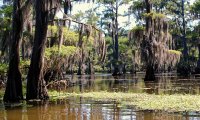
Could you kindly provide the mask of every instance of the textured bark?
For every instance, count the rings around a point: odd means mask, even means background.
[[[58,48],[59,46],[58,50],[59,48],[59,53],[63,44],[63,29],[62,25],[59,29],[59,43]]]
[[[153,40],[152,41],[153,34],[152,36],[153,32],[153,26],[152,22],[153,23],[151,18],[150,17],[146,17],[146,32],[145,34],[146,38],[145,36],[146,45],[145,45],[147,50],[149,54],[149,58],[145,58],[147,59],[147,66],[146,70],[145,79],[143,80],[148,81],[154,81],[155,79],[154,68],[153,64],[154,65],[153,61],[154,63],[153,59],[152,61],[153,57],[152,49],[151,46],[152,48],[151,44]],[[151,11],[151,5],[150,0],[145,0],[146,6],[146,13],[150,13]]]
[[[77,75],[81,75],[85,74],[85,70],[84,65],[85,60],[84,45],[83,40],[84,28],[85,28],[84,24],[81,24],[79,32],[79,38],[78,47],[82,50],[80,52],[80,56],[81,56],[79,61],[79,65],[78,68],[79,66],[77,73]]]
[[[182,16],[183,24],[182,22],[183,30],[183,36],[182,40],[183,44],[183,54],[184,60],[186,60],[187,62],[188,56],[188,50],[187,45],[186,32],[186,28],[185,15],[185,4],[184,6],[185,0],[180,1],[182,2],[181,9],[182,7]]]
[[[113,35],[114,39],[114,55],[113,53],[114,57],[114,65],[113,63],[114,67],[114,70],[112,75],[114,76],[119,75],[121,74],[119,68],[119,63],[118,65],[119,57],[119,50],[118,35],[118,28],[119,30],[118,25],[118,6],[119,8],[118,4],[118,0],[116,0],[116,4],[115,15],[114,27],[115,25],[114,33],[114,37]]]
[[[48,1],[46,0],[36,0],[36,25],[35,34],[33,51],[31,59],[31,63],[30,68],[28,73],[27,82],[27,89],[26,98],[27,100],[34,99],[43,99],[41,100],[47,99],[49,98],[47,92],[47,90],[45,84],[43,72],[44,60],[44,58],[45,44],[47,40],[46,35],[47,37],[48,19],[48,14],[49,16],[48,7]]]
[[[93,63],[94,62],[90,61],[89,66],[89,73],[90,75],[94,75],[95,74],[94,65],[93,67]]]
[[[4,56],[6,53],[6,55],[10,53],[7,52],[7,48],[8,50],[10,46],[9,45],[9,41],[10,43],[9,39],[10,40],[8,36],[10,36],[11,32],[10,34],[10,29],[9,31],[8,29],[4,31],[2,36],[1,43],[1,56]]]
[[[12,32],[11,45],[9,67],[8,72],[8,76],[6,88],[4,96],[4,101],[7,102],[18,102],[23,99],[22,89],[22,85],[21,74],[19,67],[20,58],[19,54],[21,41],[22,37],[24,23],[26,19],[26,16],[29,12],[26,11],[30,11],[31,1],[29,0],[22,6],[22,0],[14,0],[13,3],[13,15]]]
[[[89,52],[88,65],[88,74],[93,75],[94,75],[95,71],[94,72],[93,59],[93,55],[91,59],[90,56],[91,58],[91,52]]]

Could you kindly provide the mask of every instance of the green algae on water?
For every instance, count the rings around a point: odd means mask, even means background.
[[[132,106],[139,110],[158,110],[172,112],[181,112],[188,111],[186,112],[195,111],[200,111],[200,95],[183,95],[179,94],[171,95],[160,95],[141,93],[132,93],[112,92],[108,92],[104,91],[100,92],[77,93],[70,93],[51,91],[53,92],[49,92],[50,95],[52,99],[61,99],[69,97],[79,97],[88,98],[97,101],[115,101],[123,105],[128,106]]]

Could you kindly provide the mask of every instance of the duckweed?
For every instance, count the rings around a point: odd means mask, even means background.
[[[188,111],[186,112],[193,111],[200,111],[200,95],[183,95],[179,94],[171,95],[160,95],[141,93],[130,93],[114,92],[110,92],[104,91],[98,92],[78,93],[69,93],[52,91],[48,93],[50,94],[52,100],[61,99],[69,97],[79,97],[88,98],[97,101],[114,101],[118,102],[123,105],[128,106],[132,106],[139,110],[156,110],[172,112],[181,112]]]

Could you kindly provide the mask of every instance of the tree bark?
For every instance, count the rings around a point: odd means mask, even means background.
[[[33,51],[31,59],[31,63],[30,68],[28,73],[27,82],[27,89],[26,98],[27,100],[34,99],[43,99],[41,100],[47,99],[49,98],[47,92],[47,90],[45,84],[43,72],[44,60],[44,58],[45,44],[47,40],[47,38],[48,18],[49,13],[47,7],[48,1],[44,0],[36,0],[36,25],[34,42]]]
[[[200,44],[198,44],[198,49],[199,53],[198,57],[197,66],[195,69],[195,73],[198,74],[200,74]]]
[[[93,64],[93,56],[91,56],[91,51],[89,51],[88,65],[88,74],[93,75],[95,74],[95,72]]]
[[[115,25],[114,34],[114,70],[112,75],[114,76],[119,75],[121,74],[119,68],[119,62],[118,64],[119,58],[119,50],[118,35],[118,28],[119,30],[118,25],[118,6],[119,8],[118,4],[118,0],[116,0],[115,16],[115,19],[114,24],[115,22],[114,27]]]
[[[3,100],[5,101],[3,102],[18,102],[23,99],[22,89],[22,85],[21,74],[19,67],[20,58],[19,54],[21,41],[22,40],[22,36],[24,23],[26,19],[26,15],[30,12],[31,0],[26,1],[24,5],[22,6],[23,1],[21,0],[14,0],[13,3],[13,10],[12,35],[11,41],[10,58],[8,72],[8,76],[6,88]]]
[[[152,39],[154,33],[153,33],[154,31],[152,29],[153,25],[152,22],[152,18],[150,17],[146,17],[146,31],[145,36],[144,40],[145,38],[145,43],[146,49],[148,52],[149,53],[146,59],[147,59],[147,64],[146,73],[144,81],[153,81],[155,80],[155,76],[154,72],[155,72],[154,66],[153,55],[154,54],[152,50],[152,45],[151,45],[153,41],[153,37]],[[150,0],[145,0],[146,7],[146,11],[147,13],[151,13],[151,9],[152,5],[151,6]]]
[[[183,46],[183,56],[185,61],[187,61],[188,57],[188,51],[187,44],[186,33],[186,29],[185,16],[185,4],[184,6],[185,1],[184,0],[180,1],[182,2],[181,9],[182,7],[182,16],[183,24],[182,22],[183,28],[183,33],[181,34],[183,34],[182,38]]]
[[[144,81],[154,81],[155,79],[155,75],[153,65],[148,65],[147,68]]]
[[[85,59],[84,46],[85,46],[83,42],[83,38],[84,28],[85,27],[84,24],[81,24],[79,32],[79,38],[78,47],[80,47],[80,56],[81,56],[79,61],[78,72],[77,70],[77,75],[81,75],[85,74],[85,70],[84,65]]]

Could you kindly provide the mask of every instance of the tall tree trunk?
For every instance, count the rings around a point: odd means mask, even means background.
[[[147,60],[147,65],[145,79],[143,80],[148,81],[153,81],[155,80],[155,76],[154,71],[155,73],[154,65],[154,61],[152,59],[154,58],[152,58],[153,56],[152,45],[151,45],[153,41],[153,37],[152,39],[154,33],[153,32],[153,28],[152,30],[153,25],[152,22],[152,18],[150,17],[146,17],[146,29],[145,38],[144,38],[145,40],[146,48],[149,54]],[[151,13],[151,9],[152,5],[151,6],[150,0],[145,0],[146,7],[146,11],[147,13]]]
[[[114,45],[114,50],[115,48],[114,53],[114,69],[113,76],[118,75],[120,74],[119,65],[118,60],[119,62],[119,50],[118,35],[118,0],[116,0],[115,16],[115,22],[114,20],[115,25],[114,23],[115,27],[114,34],[114,42],[115,40]]]
[[[7,49],[9,49],[10,45],[9,47],[9,41],[10,43],[9,39],[10,40],[8,36],[10,36],[11,32],[10,34],[10,30],[7,29],[3,32],[2,37],[0,45],[1,43],[1,56],[4,56],[6,52],[6,56],[8,54]]]
[[[79,32],[79,39],[78,46],[80,49],[80,56],[81,56],[79,61],[78,72],[77,70],[77,75],[81,75],[85,74],[85,70],[84,65],[85,59],[84,46],[85,46],[83,42],[84,27],[86,27],[82,24],[81,24]]]
[[[188,55],[187,41],[186,36],[186,29],[185,16],[185,4],[184,6],[185,1],[183,0],[182,1],[182,6],[181,4],[182,12],[182,16],[183,24],[182,22],[183,28],[183,33],[181,34],[183,34],[182,38],[183,46],[183,56],[185,61],[187,61]]]
[[[31,59],[31,63],[30,68],[28,73],[27,82],[27,89],[26,98],[27,100],[34,99],[48,99],[47,89],[46,89],[43,72],[44,60],[44,58],[45,44],[47,40],[46,36],[47,37],[48,19],[49,12],[47,6],[48,8],[48,1],[46,0],[36,0],[36,8],[35,6],[36,12],[36,25],[34,42],[33,51]]]
[[[93,56],[91,55],[91,51],[89,51],[88,65],[88,74],[92,75],[95,74],[93,63]]]
[[[85,73],[85,63],[84,65],[85,59],[85,55],[83,45],[81,48],[81,59],[80,59],[78,68],[77,75],[84,75]]]
[[[4,101],[7,102],[18,102],[23,99],[22,89],[22,85],[21,74],[19,67],[20,58],[19,54],[21,41],[22,39],[23,27],[27,17],[30,13],[31,10],[32,0],[26,0],[24,4],[23,3],[25,1],[19,0],[14,0],[13,3],[13,10],[12,35],[11,41],[10,58],[8,72],[8,76],[6,88],[4,96]],[[23,6],[21,5],[23,4]]]
[[[23,99],[22,88],[21,71],[20,73],[19,64],[20,59],[19,55],[20,43],[22,38],[23,26],[23,21],[22,16],[21,5],[22,1],[20,0],[15,0],[13,3],[13,15],[12,32],[11,45],[9,66],[8,73],[8,78],[5,92],[4,97],[4,101],[7,102],[18,102]]]

